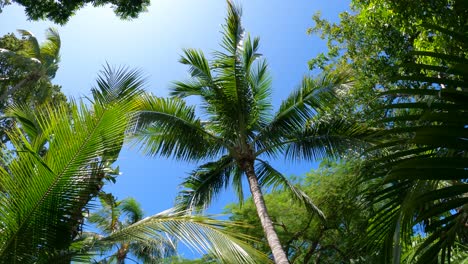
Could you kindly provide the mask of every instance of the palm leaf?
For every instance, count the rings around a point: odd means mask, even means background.
[[[183,186],[184,190],[180,192],[176,202],[176,206],[178,210],[190,210],[188,211],[204,209],[208,207],[213,199],[219,194],[221,190],[227,188],[229,185],[230,180],[235,170],[235,163],[231,156],[224,156],[216,162],[210,162],[200,166],[189,175],[185,179],[181,186]]]
[[[377,158],[372,159],[367,179],[380,179],[384,184],[374,194],[377,204],[382,203],[376,217],[371,225],[374,240],[380,245],[387,237],[387,249],[396,243],[410,244],[414,226],[421,225],[426,235],[406,259],[412,263],[450,263],[452,252],[458,242],[467,240],[467,198],[468,188],[466,171],[468,144],[466,144],[467,130],[466,122],[468,115],[466,107],[468,99],[466,74],[459,65],[468,65],[466,59],[457,55],[422,51],[415,51],[414,55],[441,59],[440,64],[432,65],[413,63],[402,67],[420,71],[420,75],[398,77],[399,80],[412,80],[420,83],[439,84],[420,89],[402,89],[389,91],[384,93],[396,95],[400,98],[410,98],[407,102],[402,103],[396,100],[386,108],[404,110],[405,114],[395,111],[393,116],[382,121],[391,129],[379,132],[380,136],[386,139],[384,143],[375,147],[372,151],[377,151]],[[431,27],[451,36],[453,41],[462,38],[468,42],[468,37],[462,34],[458,34],[435,27]],[[395,229],[396,215],[400,215],[405,228],[401,230]],[[396,232],[402,235],[398,242],[389,240]],[[378,230],[379,227],[391,227]]]
[[[306,127],[310,119],[320,112],[330,107],[336,103],[336,98],[335,91],[341,87],[345,87],[350,84],[348,72],[347,73],[335,74],[324,75],[318,79],[313,79],[309,77],[305,77],[300,87],[291,93],[289,97],[283,101],[278,112],[274,115],[273,119],[268,125],[261,129],[256,137],[256,141],[261,142],[266,142],[271,141],[273,145],[277,144],[282,141],[282,136]]]
[[[201,156],[213,156],[221,152],[224,147],[224,140],[219,137],[205,128],[201,120],[195,118],[195,111],[194,107],[187,106],[184,101],[176,98],[168,99],[159,98],[151,96],[147,96],[143,101],[143,104],[137,118],[138,124],[137,131],[134,135],[135,142],[139,144],[143,152],[149,155],[175,156],[179,159],[190,160],[195,160]]]
[[[282,187],[282,190],[290,193],[292,198],[297,201],[304,205],[309,212],[316,214],[323,220],[327,219],[326,218],[323,212],[316,206],[308,195],[299,188],[292,183],[283,175],[275,169],[267,162],[259,159],[257,159],[258,162],[256,168],[257,174],[259,178],[259,183],[264,187],[268,187],[270,186],[276,189],[277,188]]]
[[[40,261],[40,256],[46,256],[45,252],[56,252],[67,248],[76,234],[76,228],[82,219],[82,210],[100,187],[103,179],[109,153],[116,153],[120,150],[126,128],[130,120],[128,113],[136,110],[138,106],[135,100],[126,100],[111,105],[95,104],[90,107],[85,104],[71,101],[70,105],[48,106],[40,109],[32,115],[16,114],[25,112],[27,108],[20,106],[13,106],[7,112],[10,117],[21,116],[19,126],[10,135],[12,147],[16,154],[13,160],[0,169],[0,187],[1,191],[0,219],[2,234],[0,241],[0,258],[2,263],[26,263]],[[23,132],[20,128],[22,124],[28,125],[35,124],[35,134]],[[47,143],[40,149],[34,145],[37,138],[47,138]]]
[[[107,237],[101,240],[105,242],[128,241],[143,241],[154,236],[155,234],[164,233],[174,237],[199,253],[208,253],[213,254],[225,263],[266,263],[270,262],[266,256],[253,249],[244,242],[244,240],[253,240],[249,237],[241,234],[233,234],[223,228],[237,224],[224,221],[218,221],[207,217],[195,216],[190,216],[184,213],[173,213],[168,211],[146,218]]]

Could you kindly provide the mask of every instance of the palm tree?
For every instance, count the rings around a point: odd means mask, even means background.
[[[17,61],[21,61],[27,72],[23,79],[10,88],[5,90],[0,96],[0,102],[3,102],[26,86],[39,85],[44,81],[48,81],[54,78],[57,70],[60,59],[60,52],[61,42],[60,37],[56,29],[50,27],[46,32],[46,40],[44,43],[40,44],[35,36],[30,32],[26,30],[18,30],[24,40],[26,40],[26,45],[24,49],[17,52],[4,49],[0,49],[0,52],[14,58]]]
[[[128,198],[118,201],[112,194],[101,192],[99,196],[101,207],[98,211],[89,215],[88,220],[90,223],[95,224],[102,233],[107,236],[115,232],[123,229],[142,220],[144,215],[139,203],[134,198]],[[144,263],[158,263],[165,258],[175,254],[174,242],[161,236],[156,239],[152,238],[147,240],[126,241],[118,244],[116,252],[107,257],[98,263],[124,263],[128,256],[128,254],[132,254]]]
[[[370,233],[373,246],[386,249],[382,262],[389,263],[400,263],[400,259],[413,263],[450,263],[458,256],[463,256],[468,240],[468,176],[467,172],[468,156],[467,134],[468,100],[468,83],[466,49],[468,38],[467,33],[458,32],[432,25],[424,25],[436,33],[446,34],[448,40],[462,48],[458,51],[413,51],[414,62],[402,65],[403,72],[417,72],[411,75],[403,74],[395,79],[413,82],[415,88],[403,88],[384,92],[382,96],[391,95],[394,99],[386,107],[393,115],[381,121],[388,128],[377,135],[386,140],[372,149],[378,153],[377,157],[369,160],[367,169],[364,174],[366,180],[375,183],[372,187],[373,196],[378,207],[377,214],[371,224]],[[409,253],[405,255],[405,248]]]
[[[113,163],[117,158],[124,140],[125,133],[131,124],[131,114],[141,108],[141,88],[144,82],[139,72],[107,67],[98,78],[97,87],[92,90],[93,96],[92,103],[78,102],[71,100],[70,104],[45,105],[34,112],[30,111],[28,106],[15,105],[8,109],[7,116],[16,119],[15,128],[8,133],[12,143],[8,150],[14,154],[10,155],[2,154],[2,161],[4,165],[0,167],[0,263],[68,263],[81,260],[87,262],[90,250],[120,243],[143,242],[160,237],[159,231],[165,232],[182,240],[196,249],[207,251],[228,262],[254,263],[255,254],[239,239],[246,239],[241,236],[231,236],[221,229],[226,223],[196,216],[190,217],[167,213],[160,214],[141,220],[106,237],[97,239],[93,236],[83,237],[81,227],[84,215],[88,210],[90,200],[99,193]]]
[[[140,86],[142,82],[137,72],[112,71],[109,67],[100,77],[97,88],[93,89],[95,103],[90,106],[73,101],[69,104],[63,103],[38,107],[33,113],[27,105],[14,105],[7,110],[6,116],[16,120],[16,126],[7,134],[11,140],[11,147],[6,150],[14,153],[10,156],[2,155],[4,166],[0,167],[0,263],[28,263],[43,260],[60,251],[66,250],[79,231],[83,217],[83,212],[91,198],[97,194],[102,186],[108,165],[116,159],[122,145],[125,131],[130,121],[129,112],[136,110],[139,105],[135,99],[141,92]],[[119,98],[111,96],[110,91],[122,91]]]
[[[241,223],[221,221],[202,216],[189,216],[183,213],[170,210],[149,217],[143,218],[143,213],[139,205],[134,199],[130,198],[119,201],[111,194],[101,193],[99,197],[101,202],[102,208],[89,216],[88,220],[99,228],[103,234],[84,232],[75,242],[77,246],[75,253],[79,257],[79,252],[86,253],[88,257],[98,254],[103,255],[111,253],[113,248],[117,247],[117,252],[111,254],[97,263],[125,263],[125,259],[130,259],[129,253],[144,263],[160,263],[176,255],[176,246],[179,241],[201,253],[210,254],[227,263],[244,263],[269,262],[266,256],[247,245],[243,240],[252,241],[250,237],[240,234],[235,234],[224,229]],[[86,258],[83,262],[92,262],[91,258]]]
[[[200,166],[189,175],[182,184],[187,189],[181,193],[177,205],[183,209],[194,209],[208,206],[211,200],[231,182],[240,199],[243,198],[242,184],[243,174],[247,179],[263,229],[274,258],[277,263],[288,263],[287,257],[279,241],[264,201],[261,187],[282,186],[310,209],[321,214],[309,198],[269,164],[263,157],[280,157],[310,160],[336,155],[338,151],[349,147],[351,142],[347,136],[356,136],[361,132],[357,127],[335,117],[322,120],[317,119],[311,120],[316,114],[328,108],[335,100],[334,90],[347,85],[348,76],[345,74],[325,75],[316,80],[306,77],[299,88],[293,92],[281,105],[277,113],[272,116],[270,102],[271,84],[265,60],[261,60],[258,51],[259,39],[246,37],[240,21],[241,10],[228,1],[228,14],[224,28],[222,44],[224,51],[214,53],[214,60],[209,62],[201,51],[190,49],[185,50],[180,62],[188,66],[192,79],[182,82],[176,82],[171,92],[172,98],[166,99],[148,96],[143,110],[139,117],[139,127],[134,136],[142,151],[150,155],[160,155],[183,160],[197,161],[216,160]],[[197,96],[201,101],[199,110],[187,105],[182,99],[189,96]],[[201,119],[195,116],[200,109]]]

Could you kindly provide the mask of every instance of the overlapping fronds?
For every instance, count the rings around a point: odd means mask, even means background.
[[[61,40],[58,31],[54,28],[48,28],[46,31],[46,40],[44,43],[40,44],[35,36],[30,32],[26,30],[18,30],[22,37],[26,39],[28,44],[27,49],[24,50],[22,55],[27,57],[33,60],[40,65],[39,68],[50,78],[54,78],[56,72],[58,68],[58,64],[60,60],[60,54]]]
[[[370,173],[367,177],[382,186],[374,194],[376,204],[380,209],[370,228],[376,246],[386,245],[388,261],[392,258],[394,262],[398,261],[401,249],[412,246],[411,241],[415,228],[420,227],[419,232],[426,236],[416,247],[410,259],[411,263],[449,263],[454,249],[457,243],[468,243],[468,172],[468,146],[467,142],[468,134],[468,80],[467,76],[468,60],[464,55],[439,52],[425,52],[419,51],[414,53],[416,59],[422,56],[428,56],[437,60],[440,64],[432,65],[414,63],[402,66],[418,70],[420,74],[399,76],[400,80],[411,80],[420,85],[421,89],[400,89],[384,93],[407,100],[395,100],[387,108],[394,114],[383,121],[389,129],[379,133],[386,141],[373,149],[379,156],[370,162]],[[447,30],[442,32],[451,35],[454,41],[461,38],[467,44],[468,36]]]
[[[256,137],[257,143],[264,144],[261,148],[267,148],[272,146],[281,145],[287,135],[293,134],[305,129],[312,118],[327,109],[332,109],[337,102],[336,91],[350,85],[350,76],[348,72],[341,72],[343,73],[326,74],[316,79],[309,77],[304,77],[301,85],[294,91],[290,95],[287,99],[283,101],[279,109],[269,124],[265,126],[261,129]]]
[[[302,83],[281,105],[277,113],[273,113],[271,103],[271,79],[268,72],[268,65],[259,52],[259,38],[253,37],[245,33],[241,21],[241,9],[228,0],[227,17],[225,22],[221,44],[222,50],[215,52],[211,61],[201,51],[194,49],[185,49],[180,62],[187,66],[190,77],[187,81],[174,82],[171,93],[172,99],[149,97],[139,118],[140,126],[136,129],[134,137],[144,152],[150,155],[160,155],[185,160],[204,161],[215,158],[222,158],[199,167],[186,178],[182,185],[184,189],[180,194],[178,204],[185,209],[206,207],[219,191],[232,184],[239,198],[243,200],[242,180],[246,162],[256,163],[256,158],[263,155],[278,157],[284,154],[289,159],[319,159],[329,155],[335,157],[342,153],[348,151],[351,145],[360,143],[355,139],[362,138],[366,133],[365,128],[334,118],[326,118],[323,112],[335,108],[338,101],[337,90],[344,91],[352,84],[351,72],[345,71],[322,75],[316,78],[305,77]],[[281,175],[282,186],[287,187],[304,202],[311,202]],[[202,103],[196,107],[187,106],[183,99],[189,96],[196,96]],[[204,120],[195,116],[200,113]]]
[[[204,156],[213,156],[223,151],[225,147],[224,140],[208,128],[206,124],[196,117],[194,107],[187,106],[185,102],[176,98],[160,98],[152,96],[147,96],[142,101],[142,106],[137,118],[138,125],[137,130],[138,132],[134,134],[134,138],[141,147],[142,151],[149,155],[175,156],[176,158],[184,160],[196,160]]]
[[[7,110],[8,117],[16,118],[18,126],[10,133],[11,149],[15,153],[13,159],[5,162],[5,167],[0,167],[0,263],[31,263],[44,261],[43,257],[50,257],[48,253],[66,250],[76,234],[83,217],[82,212],[91,198],[101,187],[108,159],[112,160],[116,157],[109,157],[110,153],[117,155],[121,148],[125,132],[130,120],[128,113],[135,111],[139,105],[135,97],[116,98],[109,104],[93,104],[89,106],[82,102],[71,101],[70,105],[46,106],[37,109],[35,113],[26,114],[29,108],[22,106],[14,106]],[[115,71],[107,67],[108,81],[115,77]],[[116,89],[139,89],[139,87],[116,87]],[[122,82],[128,75],[122,74],[117,78]]]
[[[256,173],[259,178],[259,182],[262,186],[267,187],[272,187],[275,189],[281,188],[282,190],[290,193],[292,198],[298,201],[302,204],[312,213],[317,214],[323,221],[326,218],[322,211],[318,208],[307,194],[301,190],[291,182],[283,175],[278,171],[271,166],[268,162],[258,159],[257,160]]]
[[[240,234],[234,234],[224,229],[225,227],[239,224],[231,222],[215,220],[209,217],[195,216],[191,216],[184,213],[175,213],[168,211],[144,219],[134,224],[120,230],[101,240],[101,242],[140,241],[145,241],[152,238],[156,235],[164,233],[182,242],[199,253],[209,253],[214,255],[225,263],[269,263],[270,261],[266,256],[250,247],[245,241],[253,238]]]
[[[176,207],[181,210],[196,211],[207,208],[218,194],[224,189],[228,187],[232,177],[236,170],[235,162],[231,156],[224,156],[217,161],[204,164],[195,169],[189,176],[185,178],[184,182],[180,185],[186,189],[179,193],[176,203]]]

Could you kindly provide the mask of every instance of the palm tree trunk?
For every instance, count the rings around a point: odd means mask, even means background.
[[[273,223],[268,213],[263,196],[262,192],[259,185],[257,177],[254,170],[253,162],[246,162],[244,168],[245,173],[246,173],[256,209],[261,222],[262,227],[272,252],[275,263],[280,264],[289,264],[286,253],[282,247],[277,234],[274,228]]]

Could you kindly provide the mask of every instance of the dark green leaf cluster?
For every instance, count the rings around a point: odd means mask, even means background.
[[[48,19],[58,24],[64,24],[80,9],[89,4],[95,7],[110,5],[114,11],[116,15],[123,19],[137,18],[139,14],[145,11],[150,4],[150,0],[55,0],[57,1],[51,0],[0,0],[0,12],[4,6],[12,3],[16,3],[25,7],[25,12],[29,19],[35,20]]]
[[[60,92],[60,86],[51,83],[58,68],[60,45],[60,38],[57,32],[53,29],[49,29],[46,33],[46,41],[40,45],[36,39],[30,32],[23,30],[19,31],[23,38],[18,38],[13,34],[8,34],[0,38],[0,112],[3,113],[7,107],[19,103],[26,104],[32,109],[44,104],[66,102],[66,97]],[[4,118],[0,122],[0,134],[2,142],[5,143],[9,140],[5,133],[13,126],[12,119]]]
[[[466,72],[468,65],[468,57],[451,54],[423,51],[415,51],[413,55],[441,59],[444,63],[436,64],[413,63],[409,66],[420,73],[409,75],[402,75],[400,79],[418,82],[421,89],[402,89],[385,92],[384,95],[393,95],[399,98],[409,98],[404,104],[396,101],[385,107],[392,110],[397,109],[404,111],[391,111],[391,116],[381,121],[389,128],[379,134],[386,140],[372,150],[378,155],[369,161],[370,167],[365,170],[366,180],[375,181],[377,187],[373,187],[374,203],[380,204],[381,210],[379,210],[369,230],[374,246],[385,246],[387,253],[382,256],[386,259],[392,259],[397,262],[401,259],[414,263],[449,263],[455,250],[468,242],[468,200],[466,196],[468,192],[467,156],[468,146],[466,142],[468,113],[468,76]],[[444,28],[443,33],[452,37],[452,41],[460,41],[459,46],[466,46],[468,39],[466,32],[452,31]],[[413,246],[414,231],[418,226],[425,237],[410,254],[402,254]],[[403,64],[403,69],[409,65]],[[433,29],[438,26],[429,26]]]

